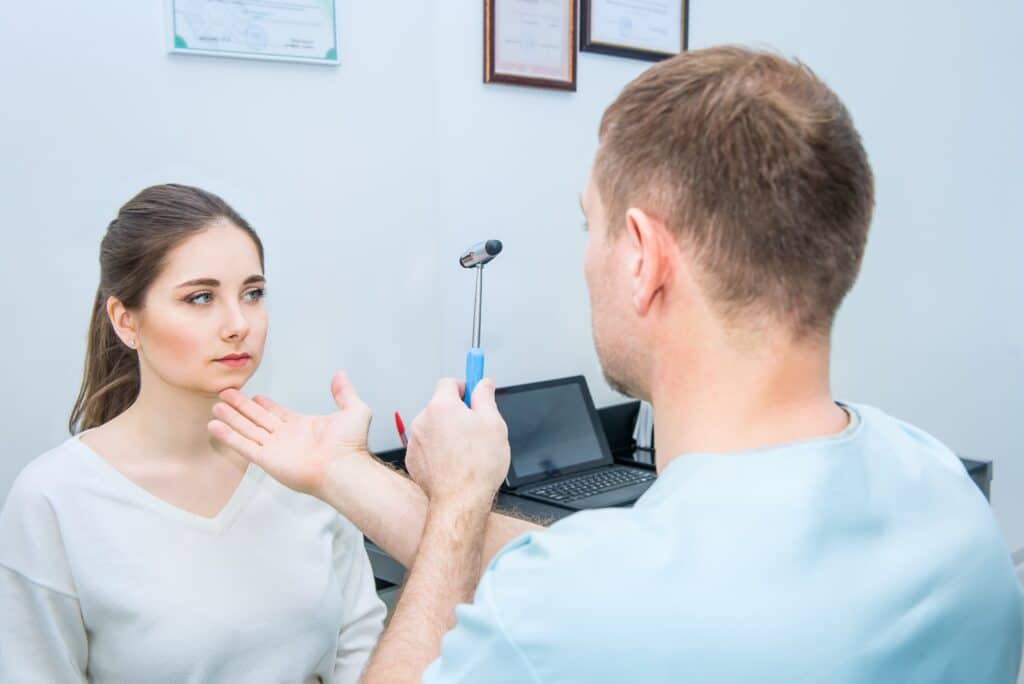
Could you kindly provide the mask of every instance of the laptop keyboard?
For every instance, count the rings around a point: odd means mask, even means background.
[[[542,496],[558,502],[571,502],[601,493],[623,487],[650,481],[655,479],[654,471],[623,467],[613,467],[546,484],[536,488],[527,490],[530,494]]]

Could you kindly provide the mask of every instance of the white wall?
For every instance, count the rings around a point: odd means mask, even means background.
[[[481,84],[481,2],[391,3],[340,1],[341,68],[167,56],[160,4],[120,1],[99,12],[72,2],[59,12],[23,2],[0,23],[0,221],[7,247],[0,255],[0,280],[9,301],[0,364],[8,388],[0,402],[7,456],[0,463],[0,498],[23,464],[59,440],[79,381],[88,311],[97,281],[97,243],[118,205],[146,184],[173,180],[206,186],[227,198],[259,229],[267,245],[273,328],[268,356],[254,386],[304,410],[328,410],[327,380],[335,367],[347,367],[378,416],[370,440],[376,448],[393,447],[390,411],[413,415],[441,373],[460,375],[470,327],[472,276],[454,264],[459,251],[477,239],[500,237],[507,251],[487,269],[484,338],[489,371],[505,383],[583,372],[600,405],[620,399],[603,383],[592,347],[580,260],[584,238],[577,204],[595,145],[601,110],[645,63],[587,54],[579,56],[579,92],[568,93]],[[975,3],[817,3],[810,0],[691,2],[693,48],[728,41],[772,45],[807,62],[842,95],[863,134],[877,176],[878,207],[863,274],[837,322],[835,384],[839,397],[877,404],[937,434],[963,455],[995,460],[994,508],[1012,549],[1024,547],[1024,429],[1017,415],[1024,407],[1024,291],[1021,181],[1024,164],[1024,104],[1018,72],[1024,53],[1016,34],[1024,9],[1016,0]]]

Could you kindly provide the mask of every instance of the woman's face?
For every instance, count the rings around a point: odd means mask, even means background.
[[[162,271],[147,290],[143,307],[136,314],[137,348],[144,379],[148,370],[171,386],[212,395],[228,388],[240,388],[255,372],[262,358],[268,325],[264,299],[265,282],[256,245],[249,235],[227,220],[214,221],[207,229],[190,237],[167,254]]]

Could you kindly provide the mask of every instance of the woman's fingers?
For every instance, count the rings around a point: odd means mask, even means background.
[[[236,389],[228,389],[221,392],[219,396],[225,403],[258,426],[271,433],[280,425],[282,419],[259,404],[250,399]]]
[[[279,418],[282,421],[287,421],[296,417],[295,413],[278,404],[269,398],[262,396],[254,396],[252,401]]]
[[[244,438],[261,446],[269,442],[270,435],[268,431],[254,424],[234,408],[224,403],[218,403],[213,408],[213,414],[221,422]]]
[[[213,420],[208,423],[208,430],[213,436],[244,457],[258,466],[262,467],[260,445],[244,437],[220,420]]]

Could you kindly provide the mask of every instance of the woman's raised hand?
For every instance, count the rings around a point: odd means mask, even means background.
[[[238,390],[229,389],[220,393],[221,402],[215,405],[213,411],[215,418],[207,425],[211,434],[286,486],[316,496],[321,496],[329,468],[337,459],[367,454],[367,435],[372,415],[370,410],[360,398],[345,373],[339,371],[332,380],[331,392],[340,411],[322,416],[308,416],[291,411],[264,397],[249,398]]]

